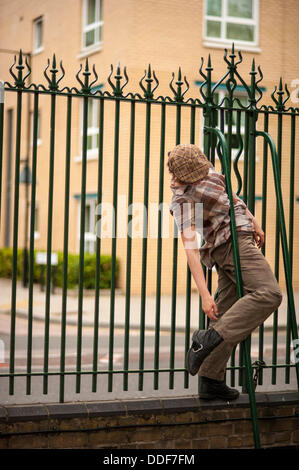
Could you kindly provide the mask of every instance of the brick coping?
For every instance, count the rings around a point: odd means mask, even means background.
[[[177,413],[220,409],[225,410],[248,407],[250,404],[248,394],[241,394],[237,400],[231,402],[227,402],[220,400],[207,401],[199,399],[197,395],[181,397],[167,397],[138,399],[95,401],[40,404],[24,405],[0,405],[0,422],[36,421],[59,418],[63,419],[119,416],[136,414],[136,415]],[[293,391],[280,392],[256,393],[256,400],[257,406],[271,406],[299,404],[299,392]]]

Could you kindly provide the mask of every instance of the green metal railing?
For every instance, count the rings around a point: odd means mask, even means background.
[[[229,161],[227,144],[224,136],[219,129],[209,127],[205,127],[205,132],[209,132],[216,135],[219,140],[222,152],[222,159],[221,159],[223,171],[226,177],[226,188],[230,203],[230,215],[233,253],[235,270],[237,295],[240,299],[243,295],[243,289],[241,269],[239,253],[234,208],[233,194],[232,192],[230,168]],[[250,399],[251,412],[253,427],[255,448],[260,448],[260,442],[257,418],[257,414],[253,379],[250,352],[250,346],[249,337],[243,342],[245,354],[246,377],[247,381],[247,387]]]
[[[289,318],[291,322],[291,329],[293,340],[298,340],[298,334],[294,298],[292,285],[290,259],[287,245],[286,226],[285,221],[281,187],[280,174],[276,149],[273,139],[267,132],[259,131],[261,132],[255,132],[255,136],[262,136],[269,145],[271,150],[272,161],[274,174],[275,188],[278,209],[283,255],[286,282],[287,286],[288,306]],[[224,136],[219,129],[209,127],[205,127],[205,132],[215,134],[218,138],[220,142],[222,153],[222,165],[223,171],[226,177],[226,189],[229,197],[230,205],[232,243],[236,277],[237,294],[239,298],[243,296],[242,276],[238,248],[237,235],[235,221],[233,197],[231,183],[231,175],[229,162],[227,145]],[[253,427],[255,447],[260,447],[260,442],[257,417],[253,378],[252,375],[252,368],[250,356],[250,343],[248,337],[244,342],[247,387],[250,399]],[[299,385],[299,363],[296,363],[296,369],[297,381]]]
[[[294,177],[296,133],[299,113],[297,108],[288,105],[290,94],[281,79],[271,96],[272,105],[259,105],[264,93],[260,85],[264,75],[253,59],[248,81],[239,74],[238,66],[242,61],[241,53],[236,54],[233,46],[230,54],[225,49],[224,60],[228,69],[221,78],[213,81],[211,59],[209,55],[205,71],[203,58],[199,70],[201,80],[199,90],[200,98],[188,97],[190,86],[180,67],[177,76],[173,73],[169,86],[172,96],[154,96],[160,82],[150,65],[139,82],[141,92],[124,94],[129,80],[125,67],[122,73],[119,63],[113,77],[113,66],[107,81],[107,90],[97,85],[98,77],[94,65],[91,73],[87,58],[83,72],[81,66],[75,77],[81,87],[59,87],[66,71],[60,61],[61,76],[57,79],[58,70],[55,53],[49,70],[50,60],[43,72],[48,85],[28,83],[32,69],[21,51],[10,68],[14,83],[4,81],[0,94],[15,96],[9,101],[16,113],[14,195],[9,358],[9,370],[0,372],[1,382],[8,378],[10,395],[15,395],[15,382],[18,377],[26,378],[26,395],[32,394],[32,377],[42,377],[44,394],[49,394],[48,379],[53,376],[59,377],[59,399],[62,403],[67,397],[65,380],[69,376],[74,376],[76,394],[82,393],[81,380],[86,375],[92,377],[91,389],[94,394],[99,390],[97,379],[106,374],[108,393],[113,391],[113,379],[120,373],[123,380],[122,391],[129,391],[129,375],[138,377],[137,389],[144,390],[144,374],[153,374],[153,390],[159,390],[161,374],[169,374],[169,390],[175,388],[174,379],[177,374],[184,374],[184,389],[190,389],[189,376],[184,363],[179,366],[176,360],[177,295],[179,260],[179,248],[176,225],[173,226],[172,257],[167,267],[171,289],[171,309],[169,323],[169,367],[162,368],[160,359],[163,237],[162,230],[165,214],[159,210],[157,223],[156,280],[154,328],[153,367],[146,367],[145,349],[147,326],[146,309],[148,260],[148,210],[151,199],[151,152],[154,142],[159,144],[159,155],[155,178],[158,183],[155,190],[159,204],[165,202],[165,155],[171,140],[171,146],[187,140],[191,143],[199,143],[202,124],[205,130],[203,141],[204,152],[214,165],[217,155],[222,163],[222,171],[226,174],[227,190],[231,204],[232,235],[237,276],[238,296],[242,296],[241,274],[234,222],[231,180],[234,174],[237,187],[236,191],[254,215],[257,196],[261,199],[261,226],[266,232],[269,222],[267,215],[267,203],[270,188],[268,154],[270,147],[276,198],[274,271],[278,280],[282,271],[279,264],[281,244],[288,301],[284,364],[278,362],[278,311],[274,312],[272,335],[272,363],[266,365],[264,354],[264,325],[260,326],[258,332],[258,362],[251,364],[251,337],[234,349],[228,369],[232,387],[237,382],[250,397],[255,447],[260,446],[254,388],[253,373],[257,376],[258,384],[263,384],[265,370],[270,369],[272,385],[277,383],[277,369],[285,368],[285,383],[290,383],[290,371],[295,368],[299,387],[299,364],[291,361],[291,341],[298,339],[298,333],[292,284],[294,225]],[[136,155],[137,140],[140,145],[140,130],[144,133],[143,152],[143,191],[137,194],[144,206],[141,256],[133,258],[133,241],[129,229],[126,241],[125,284],[125,310],[123,330],[123,369],[114,368],[115,332],[116,272],[118,237],[111,237],[111,277],[107,358],[107,369],[99,368],[99,352],[102,346],[99,330],[101,322],[100,297],[100,258],[103,251],[103,241],[99,232],[95,242],[96,261],[91,365],[87,368],[82,364],[85,237],[88,163],[89,107],[90,99],[98,104],[97,127],[98,131],[97,154],[97,205],[102,204],[107,184],[104,177],[105,161],[109,158],[113,170],[111,192],[114,211],[113,234],[117,231],[117,206],[120,180],[121,139],[125,131],[128,143],[127,164],[127,202],[129,207],[136,196],[135,181],[135,169],[141,157]],[[49,166],[48,181],[41,182],[48,187],[47,224],[47,251],[43,356],[43,367],[39,370],[33,370],[34,277],[35,217],[38,171],[38,108],[49,98]],[[25,113],[23,96],[33,95],[32,147],[30,158],[32,175],[31,184],[29,238],[29,271],[26,364],[25,371],[18,368],[16,361],[16,337],[19,227],[21,214],[19,209],[22,130]],[[67,365],[67,316],[70,219],[70,199],[72,195],[72,160],[74,141],[73,115],[79,100],[82,104],[82,123],[81,202],[79,236],[79,273],[76,346],[76,364],[74,368]],[[59,366],[49,367],[49,357],[51,353],[51,255],[54,230],[53,210],[55,203],[55,169],[58,159],[64,163],[62,300]],[[131,287],[134,268],[138,265],[141,275],[138,369],[130,368]],[[191,315],[191,272],[186,264],[186,300],[184,332],[184,352],[186,356],[190,343]],[[5,138],[6,110],[3,100],[0,104],[0,171],[1,207],[5,201],[2,170],[5,159]],[[65,121],[65,155],[55,147],[58,108],[63,99],[66,104]],[[257,137],[263,137],[261,186],[257,188],[256,171]],[[290,186],[281,189],[281,171],[289,164]],[[113,140],[107,157],[104,136],[112,122]],[[209,322],[202,309],[199,298],[199,328],[205,328]],[[212,292],[212,272],[204,267],[208,288]],[[289,212],[286,223],[282,197],[289,200]],[[125,109],[126,131],[122,127],[122,117]],[[243,174],[238,170],[241,156],[243,160]],[[1,213],[1,228],[5,227],[5,215]],[[131,228],[132,213],[128,212],[127,221]],[[287,138],[289,151],[283,152]],[[240,99],[240,89],[247,102]],[[289,131],[288,135],[283,134],[286,125]],[[277,143],[271,138],[277,133]],[[266,256],[266,246],[261,250]],[[93,71],[94,81],[89,79]]]

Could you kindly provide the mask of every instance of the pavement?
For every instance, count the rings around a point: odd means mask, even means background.
[[[33,319],[43,321],[45,317],[46,294],[40,288],[40,284],[34,284],[33,293]],[[111,295],[109,290],[100,290],[99,311],[99,326],[110,326]],[[94,323],[94,310],[95,304],[94,291],[84,291],[83,300],[83,313],[82,318],[83,326],[92,327]],[[10,279],[0,279],[0,313],[11,314],[11,293],[12,283]],[[17,281],[16,316],[28,318],[28,295],[29,289],[23,287],[22,282]],[[55,288],[55,292],[50,294],[50,323],[61,323],[62,301],[62,294],[61,289]],[[171,307],[172,299],[171,295],[162,295],[161,299],[160,320],[160,330],[169,330],[171,326]],[[115,294],[114,325],[121,328],[125,325],[125,294],[117,289]],[[145,329],[150,330],[155,328],[156,320],[156,295],[147,295],[145,310]],[[78,296],[76,292],[68,291],[66,322],[70,325],[76,325],[78,314]],[[184,330],[186,322],[186,295],[177,295],[175,323],[176,331]],[[131,295],[130,304],[130,329],[140,328],[141,295]],[[195,292],[191,292],[191,301],[190,328],[197,328],[199,320],[199,295]],[[287,296],[284,292],[283,300],[278,313],[278,328],[285,328],[287,321]],[[273,325],[273,316],[271,315],[264,324],[266,329],[271,329]],[[294,294],[296,313],[299,309],[299,290]],[[299,323],[299,318],[297,312],[297,323]]]

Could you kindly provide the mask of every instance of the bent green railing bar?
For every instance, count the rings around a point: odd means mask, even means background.
[[[224,174],[225,174],[226,188],[230,202],[230,215],[231,233],[236,279],[236,286],[238,298],[243,297],[243,289],[242,278],[239,254],[237,233],[236,229],[233,197],[231,183],[231,178],[230,165],[227,146],[225,138],[220,129],[204,126],[204,132],[214,133],[218,138],[221,144],[222,154],[222,162]],[[246,339],[243,343],[244,344],[245,358],[246,371],[248,392],[250,401],[251,414],[253,427],[254,442],[256,448],[260,448],[260,439],[257,418],[257,414],[255,398],[255,394],[253,382],[251,361],[250,354],[250,348]]]
[[[292,275],[290,259],[287,241],[286,227],[285,220],[283,203],[281,185],[281,180],[279,168],[279,163],[276,148],[273,139],[268,132],[261,131],[256,131],[255,136],[262,136],[268,142],[271,152],[273,170],[276,196],[279,218],[279,224],[283,257],[286,282],[288,301],[290,321],[293,339],[294,340],[298,340],[298,329],[297,324],[294,298],[292,286]],[[297,384],[299,390],[299,363],[297,360],[295,367],[296,368]]]
[[[253,215],[255,214],[255,204],[256,182],[256,149],[255,140],[252,136],[254,131],[256,127],[257,113],[255,109],[255,97],[250,95],[250,105],[252,110],[248,111],[249,124],[248,128],[249,132],[248,151],[248,164],[249,168],[248,175],[248,183],[247,204],[248,208]],[[239,362],[241,366],[246,355],[245,348],[245,342],[242,342],[240,346],[240,360]],[[255,77],[255,71],[253,66],[253,70],[250,71],[252,85],[250,91],[255,91],[254,83]],[[243,372],[241,372],[240,376],[242,383],[242,388],[243,392],[247,392],[246,388],[247,382],[243,380]],[[246,340],[247,341],[249,352],[251,348],[251,337],[250,334]]]
[[[261,226],[262,230],[266,233],[266,219],[267,197],[267,181],[268,159],[268,146],[266,141],[264,141],[263,150],[263,167],[262,190],[262,203]],[[263,324],[259,326],[259,361],[263,361],[264,336],[264,326]],[[264,117],[264,131],[268,132],[269,118],[269,114],[265,112]],[[261,368],[258,374],[258,384],[262,384],[263,378],[263,369]],[[264,243],[261,249],[262,254],[265,256],[266,254],[266,243]]]
[[[296,130],[295,113],[293,109],[291,117],[291,137],[290,160],[290,180],[289,203],[289,247],[290,269],[291,278],[292,278],[293,250],[294,226],[294,191],[295,183],[295,146]],[[288,301],[287,320],[286,345],[286,363],[290,364],[290,306]],[[286,366],[285,375],[285,382],[290,384],[290,368]]]
[[[280,217],[278,209],[278,205],[276,202],[276,211],[275,234],[275,253],[274,272],[277,279],[279,282],[280,241]],[[279,112],[277,120],[277,151],[276,149],[277,162],[279,174],[281,174],[281,158],[282,136],[282,116]],[[277,308],[273,314],[273,327],[272,350],[272,363],[275,364],[277,363],[277,350],[278,330],[277,332],[278,324],[278,312]],[[272,384],[276,384],[276,370],[274,367],[272,370]],[[282,97],[279,90],[279,100],[281,101]],[[282,87],[281,79],[279,89],[283,88]]]
[[[241,111],[237,110],[237,131],[238,145],[239,147],[234,159],[233,164],[233,168],[237,178],[238,183],[238,187],[235,193],[239,196],[242,190],[243,182],[240,174],[238,168],[239,159],[242,153],[244,147],[241,135]],[[232,365],[231,374],[231,385],[234,386],[235,384],[235,371],[233,367],[235,366],[235,357],[237,346],[235,346],[232,352],[231,357],[231,367]],[[243,354],[242,347],[239,347],[240,353],[240,365],[242,364]],[[240,383],[242,378],[243,369],[240,369],[239,377]]]

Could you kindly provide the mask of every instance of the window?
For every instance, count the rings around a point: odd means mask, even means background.
[[[40,223],[39,222],[39,209],[37,201],[36,204],[35,210],[34,225],[34,239],[38,239],[40,238],[39,227]]]
[[[232,157],[236,156],[240,146],[238,134],[238,121],[237,112],[235,109],[241,108],[241,107],[236,100],[234,103],[234,110],[232,113],[231,140]],[[245,126],[245,111],[240,112],[240,126],[239,131],[240,137],[243,142],[243,150],[238,160],[243,160],[244,156],[244,148]],[[246,92],[239,91],[234,93],[234,98],[238,99],[242,106],[248,106],[248,96]],[[215,104],[223,103],[222,102],[225,96],[227,96],[226,90],[220,89],[213,95]],[[226,111],[224,114],[224,134],[227,142],[228,137],[229,125],[228,118],[228,114]],[[216,125],[220,130],[221,125],[220,118],[220,114],[218,111],[217,117],[217,121]],[[203,145],[203,131],[202,129],[201,142],[202,147]],[[203,123],[203,115],[201,121]],[[217,154],[215,158],[218,158]]]
[[[87,151],[88,153],[92,153],[93,151],[97,151],[98,147],[99,134],[98,121],[98,100],[92,98],[88,100],[88,113],[87,146]]]
[[[41,140],[41,113],[42,112],[38,111],[37,126],[37,146],[41,145],[42,141]],[[32,148],[33,144],[33,123],[34,123],[33,119],[33,115],[34,115],[33,111],[30,111],[30,145]]]
[[[103,23],[102,18],[102,0],[83,0],[83,49],[89,48],[96,45],[100,45],[102,42],[102,27]]]
[[[237,112],[233,110],[232,115],[231,140],[232,156],[236,156],[235,155],[240,147],[239,141],[238,134]],[[240,112],[240,128],[239,132],[244,146],[245,124],[245,112]],[[248,97],[246,93],[242,93],[234,93],[234,98],[238,99],[242,106],[248,106]],[[219,92],[215,94],[215,103],[221,103],[223,99],[227,95],[224,90],[220,90]],[[227,141],[228,138],[228,114],[229,113],[225,112],[224,121],[224,134]],[[241,108],[236,100],[234,104],[234,109]],[[217,127],[220,127],[220,119],[218,113],[218,120]],[[243,151],[240,157],[240,159],[243,159]]]
[[[86,196],[85,211],[85,220],[84,243],[84,252],[89,253],[95,253],[95,249],[96,235],[95,230],[96,226],[95,211],[96,201],[95,197],[91,197],[88,193]],[[80,243],[80,228],[81,208],[81,204],[79,200],[78,209],[78,243]]]
[[[99,100],[97,99],[89,98],[88,101],[87,129],[87,160],[93,160],[98,158],[99,134]],[[78,143],[78,147],[79,153],[74,159],[75,161],[80,162],[82,161],[83,134],[83,101],[81,101],[80,106],[80,117],[79,124],[81,129],[79,134]],[[102,88],[103,84],[99,84],[91,89],[91,93],[95,93],[97,91]]]
[[[40,17],[35,20],[34,19],[33,28],[33,52],[35,53],[39,52],[43,50],[43,17]]]
[[[240,45],[257,45],[258,39],[258,0],[205,0],[205,15],[204,34],[205,40],[221,43],[230,44],[234,42]]]

